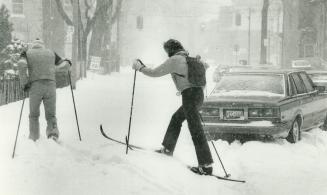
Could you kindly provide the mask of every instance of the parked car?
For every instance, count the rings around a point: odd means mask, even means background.
[[[306,131],[323,124],[327,110],[327,94],[323,93],[324,87],[315,87],[312,81],[305,71],[284,70],[244,70],[225,73],[215,87],[213,92],[205,101],[200,111],[204,124],[204,131],[209,139],[217,139],[229,135],[254,135],[275,138],[286,138],[289,142],[294,143],[300,140],[302,131]]]

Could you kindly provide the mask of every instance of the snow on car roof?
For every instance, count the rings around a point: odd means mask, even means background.
[[[244,73],[262,73],[266,74],[270,73],[279,74],[288,74],[294,72],[305,72],[301,70],[284,69],[249,69],[251,70],[247,69],[243,69],[241,70],[236,70],[226,73],[227,74]]]

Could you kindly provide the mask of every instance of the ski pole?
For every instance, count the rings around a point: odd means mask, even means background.
[[[21,108],[19,119],[18,127],[17,129],[15,141],[12,155],[12,158],[14,158],[15,154],[16,146],[19,132],[21,120],[23,110],[25,101],[26,98],[24,97]]]
[[[230,177],[230,174],[227,174],[227,173],[221,159],[214,144],[212,140],[211,142],[218,157],[224,171],[225,172],[225,176],[226,178]]]
[[[129,142],[130,134],[131,122],[132,118],[133,106],[134,97],[135,87],[136,78],[137,70],[135,70],[134,75],[133,87],[132,98],[130,113],[129,123],[128,134],[125,138],[126,140],[126,154],[128,154]]]
[[[82,141],[81,138],[80,130],[79,125],[77,113],[75,101],[73,90],[71,76],[70,71],[68,71],[69,78],[70,84],[70,86],[72,97],[74,108],[75,113],[75,117],[77,125],[79,137],[79,140]],[[71,63],[70,60],[68,63],[72,64]]]

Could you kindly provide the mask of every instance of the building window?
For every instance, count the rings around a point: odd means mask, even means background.
[[[138,27],[136,28],[140,30],[143,29],[143,16],[137,16],[136,26],[137,25],[136,27]]]
[[[314,57],[314,45],[312,44],[305,44],[304,47],[304,57]]]
[[[236,13],[235,18],[235,25],[237,26],[241,26],[242,18],[240,13]]]
[[[24,15],[24,0],[12,0],[12,11],[13,15]]]

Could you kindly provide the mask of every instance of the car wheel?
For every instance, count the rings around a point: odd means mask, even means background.
[[[295,143],[299,141],[301,138],[301,126],[299,120],[300,119],[295,119],[295,120],[292,125],[291,130],[289,132],[288,136],[286,138],[287,141],[291,143]]]

